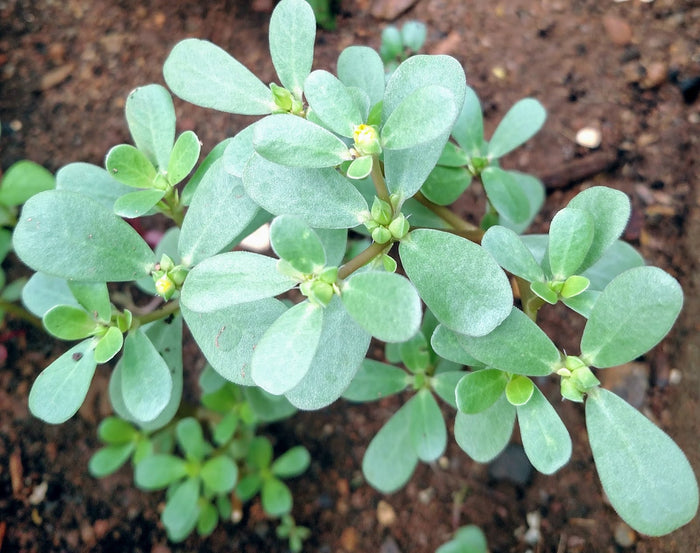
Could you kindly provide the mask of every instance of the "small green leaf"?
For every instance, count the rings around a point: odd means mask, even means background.
[[[530,283],[530,289],[539,297],[543,300],[552,305],[556,304],[558,300],[558,296],[556,292],[551,288],[548,282],[535,281]]]
[[[586,290],[578,294],[569,298],[563,298],[562,301],[566,306],[578,313],[587,319],[589,318],[595,303],[600,296],[601,292],[593,290]]]
[[[424,462],[431,462],[436,460],[444,453],[447,443],[447,432],[444,419],[436,400],[431,392],[426,389],[422,389],[410,400],[411,410],[410,430],[412,443],[418,458]]]
[[[516,406],[521,436],[526,455],[534,467],[539,471],[545,474],[552,474],[568,462],[571,455],[572,447],[570,436],[565,426],[554,409],[537,387],[533,387],[533,394],[529,401],[523,405]]]
[[[214,427],[212,431],[212,439],[216,445],[224,445],[232,438],[239,425],[240,419],[237,413],[231,411],[224,416]]]
[[[200,504],[200,511],[197,523],[197,531],[200,536],[204,537],[210,535],[214,530],[219,520],[219,512],[215,506],[208,502],[204,502]]]
[[[71,191],[92,198],[111,211],[116,200],[121,196],[132,191],[131,187],[125,185],[116,180],[102,167],[86,163],[72,163],[60,168],[56,175],[56,190]]]
[[[48,170],[37,164],[31,161],[25,160],[21,160],[11,165],[4,174],[0,183],[0,204],[11,207],[20,205],[36,194],[43,191],[53,189],[55,185],[55,181],[54,177]]]
[[[156,169],[148,158],[143,153],[133,146],[126,144],[122,144],[113,147],[108,153],[105,160],[105,166],[108,172],[118,181],[129,186],[138,188],[149,189],[154,186],[157,174]]]
[[[471,175],[467,170],[462,167],[445,167],[438,164],[431,172],[421,188],[421,192],[431,201],[439,205],[449,205],[456,201],[471,183]]]
[[[460,335],[441,324],[436,327],[431,338],[431,348],[441,357],[461,365],[482,367],[483,363],[466,352],[461,345]]]
[[[586,364],[602,368],[611,367],[625,363],[647,352],[665,336],[674,324],[683,304],[683,292],[677,281],[667,273],[657,267],[637,267],[623,272],[610,282],[593,306],[581,340],[581,350]]]
[[[369,444],[365,453],[362,464],[362,470],[368,483],[375,488],[384,493],[391,493],[399,489],[408,481],[416,467],[418,459],[413,442],[411,428],[411,421],[413,408],[410,403],[406,403],[396,412],[374,437]]]
[[[123,444],[110,445],[100,449],[92,455],[88,463],[88,470],[93,477],[100,478],[107,476],[117,471],[131,456],[135,448],[135,442],[121,443]]]
[[[671,532],[693,519],[698,509],[698,486],[693,470],[686,457],[670,437],[622,399],[605,389],[596,389],[589,392],[585,406],[586,424],[591,448],[598,473],[607,496],[618,514],[636,531],[652,536],[661,536]]]
[[[166,60],[163,69],[164,78],[169,87],[177,96],[193,104],[226,112],[248,115],[263,115],[271,113],[277,109],[270,89],[252,73],[239,62],[222,49],[208,41],[191,38],[177,43]]]
[[[501,121],[495,131],[488,145],[488,158],[499,158],[521,145],[539,131],[546,118],[546,112],[544,108],[537,100],[530,98],[525,98],[514,104]]]
[[[541,267],[525,244],[515,232],[505,227],[496,225],[489,228],[482,238],[482,245],[505,270],[530,282],[544,280],[544,274]]]
[[[631,209],[629,198],[623,192],[606,187],[596,186],[582,191],[569,202],[568,207],[585,211],[593,218],[594,232],[593,241],[584,260],[578,270],[581,271],[593,265],[616,240],[622,233],[630,217]]]
[[[573,275],[566,279],[560,293],[563,298],[568,299],[577,296],[586,290],[590,284],[589,280],[585,277],[576,275]]]
[[[318,70],[311,73],[306,80],[304,86],[304,94],[313,112],[323,123],[325,127],[342,136],[352,138],[355,125],[363,124],[363,119],[352,95],[344,84],[337,78],[327,71]]]
[[[137,486],[142,489],[149,490],[155,490],[162,489],[182,478],[187,474],[187,467],[184,460],[176,456],[164,454],[156,454],[145,458],[136,465],[134,473],[134,479]]]
[[[13,237],[15,250],[20,259],[35,270],[68,279],[98,282],[129,281],[146,276],[154,265],[154,254],[145,242],[131,226],[96,201],[83,195],[61,190],[43,192],[33,197],[25,204]]]
[[[111,416],[104,419],[98,427],[98,436],[103,442],[111,444],[123,444],[135,440],[138,434],[135,428],[127,421],[118,417]]]
[[[265,422],[273,422],[285,419],[296,413],[297,409],[283,396],[275,396],[255,386],[246,386],[243,390],[246,399],[252,410],[259,419]]]
[[[181,182],[192,170],[198,161],[201,148],[201,144],[196,134],[192,131],[184,131],[177,139],[170,154],[167,166],[167,180],[173,186]]]
[[[574,208],[568,207],[558,212],[552,220],[549,233],[548,254],[549,263],[554,280],[562,281],[575,274],[582,264],[593,241],[594,235],[594,226],[592,217],[585,211]]]
[[[519,375],[514,375],[507,383],[505,390],[506,397],[511,404],[517,407],[526,404],[532,396],[534,392],[534,384],[529,378]]]
[[[239,480],[235,491],[237,497],[243,502],[250,500],[253,496],[257,494],[262,486],[262,479],[259,474],[251,474],[244,477]]]
[[[211,490],[216,493],[227,493],[234,489],[238,476],[238,469],[236,464],[228,457],[224,455],[220,455],[207,460],[202,466],[200,475],[205,485]]]
[[[73,295],[84,308],[96,318],[106,322],[110,321],[112,309],[109,294],[106,283],[102,282],[91,282],[69,281],[68,286]]]
[[[435,553],[487,553],[488,549],[486,538],[482,530],[477,525],[467,525],[458,529],[455,535],[454,539],[440,546]]]
[[[310,274],[318,271],[324,267],[326,260],[323,244],[316,233],[307,225],[297,217],[289,215],[282,215],[274,219],[270,227],[270,239],[272,248],[277,255],[289,263],[298,271],[305,274]]]
[[[178,542],[184,540],[192,531],[195,527],[198,520],[200,509],[198,501],[200,488],[200,483],[198,479],[194,478],[189,478],[179,485],[169,497],[164,510],[161,516],[161,519],[167,531],[168,537],[171,541]]]
[[[509,315],[512,305],[512,294],[508,278],[488,252],[479,246],[461,237],[431,229],[419,229],[411,232],[401,243],[399,250],[402,262],[407,275],[416,287],[422,299],[439,320],[448,327],[458,332],[474,335],[483,335],[489,333]]]
[[[272,446],[267,438],[260,436],[258,436],[251,441],[246,459],[248,464],[255,469],[264,469],[270,466],[273,453]]]
[[[499,214],[499,224],[505,226],[518,233],[524,232],[530,225],[543,206],[545,197],[545,188],[542,182],[534,176],[516,171],[508,171],[509,175],[514,179],[514,183],[521,191],[527,199],[527,208],[528,214],[524,219],[518,222],[512,221],[502,213]]]
[[[347,177],[351,179],[365,179],[371,172],[373,164],[373,160],[372,156],[361,156],[352,161],[348,167],[346,173]]]
[[[409,370],[414,373],[426,370],[430,364],[431,358],[428,348],[428,344],[422,332],[417,332],[412,338],[407,341],[401,343],[399,349],[402,361]]]
[[[460,380],[455,390],[456,402],[458,410],[466,414],[474,414],[483,412],[497,401],[502,396],[508,382],[507,376],[503,371],[495,369],[484,369],[466,373]]]
[[[271,516],[278,517],[288,513],[291,511],[293,501],[291,493],[288,487],[280,480],[274,477],[270,477],[263,481],[261,493],[261,501],[264,512]]]
[[[150,340],[140,328],[129,332],[124,342],[123,355],[120,362],[121,370],[121,383],[124,402],[127,409],[136,420],[146,422],[155,419],[164,409],[170,398],[173,384],[172,377],[167,365]]]
[[[189,205],[193,196],[201,181],[214,163],[219,160],[224,160],[224,154],[228,146],[233,142],[235,137],[225,139],[217,144],[206,156],[189,179],[182,191],[180,197],[182,205]],[[250,145],[250,153],[253,154],[252,143]],[[240,174],[231,173],[239,177],[240,179]],[[247,157],[243,162],[247,161]]]
[[[465,98],[461,111],[453,128],[452,135],[457,142],[464,150],[469,157],[480,157],[484,154],[483,150],[485,145],[484,136],[482,111],[479,99],[473,89],[467,86]]]
[[[529,213],[529,202],[527,197],[518,184],[515,177],[508,171],[492,166],[485,169],[481,172],[481,177],[488,200],[491,203],[498,213],[515,223],[520,223],[527,220]]]
[[[306,301],[296,305],[281,315],[267,330],[258,343],[252,358],[251,367],[252,378],[256,384],[270,393],[277,395],[283,394],[296,386],[308,371],[314,358],[322,331],[323,317],[323,309]]]
[[[507,400],[504,394],[497,401],[484,411],[474,414],[468,414],[457,412],[454,428],[455,440],[462,450],[477,462],[484,463],[491,461],[506,447],[511,437],[515,420],[516,410]]]
[[[466,373],[461,370],[454,370],[448,369],[443,372],[439,372],[429,380],[430,385],[433,390],[440,398],[454,409],[457,409],[456,398],[456,387],[458,383],[464,375]]]
[[[93,353],[93,340],[85,340],[72,348],[62,355],[43,370],[34,382],[29,395],[29,408],[33,415],[51,424],[59,424],[64,422],[75,414],[84,400],[90,385],[96,366]]]
[[[396,274],[376,271],[354,273],[343,285],[341,297],[343,304],[352,317],[366,330],[379,339],[386,342],[403,342],[412,337],[419,329],[422,316],[420,299],[414,287],[406,278]]]
[[[106,363],[112,359],[122,348],[124,341],[122,332],[116,327],[112,326],[107,329],[105,334],[100,338],[95,347],[95,362],[99,364]]]
[[[401,32],[402,41],[405,47],[413,51],[414,53],[421,49],[426,40],[427,30],[426,25],[422,22],[411,20],[403,24]]]
[[[83,309],[64,305],[59,305],[49,310],[43,317],[43,323],[46,330],[55,337],[65,340],[76,340],[85,338],[94,334],[97,330],[98,326],[94,318]]]
[[[311,458],[307,449],[303,446],[297,446],[288,450],[273,462],[271,466],[272,473],[279,478],[291,478],[299,475],[306,471],[310,464]]]
[[[165,195],[165,190],[150,189],[148,190],[142,190],[126,194],[118,198],[114,204],[114,213],[125,218],[137,218],[148,214],[149,211],[156,206]]]
[[[270,20],[268,33],[270,53],[273,64],[283,86],[292,92],[300,100],[304,91],[304,82],[312,67],[316,29],[316,19],[309,3],[303,0],[283,0],[274,9]]]
[[[127,98],[125,108],[126,117],[130,132],[136,146],[154,166],[160,169],[166,169],[175,136],[176,117],[172,99],[169,92],[163,86],[156,84],[151,84],[134,89]]]
[[[203,431],[200,422],[193,417],[187,417],[180,420],[176,426],[175,431],[178,444],[188,460],[201,461],[209,451],[210,447],[204,440]]]
[[[291,167],[316,168],[334,167],[351,158],[348,148],[345,143],[332,133],[324,128],[303,118],[289,114],[276,114],[265,118],[256,123],[253,133],[253,143],[255,150],[258,154],[272,162]]]
[[[408,376],[405,371],[390,365],[370,359],[365,359],[350,385],[343,394],[343,398],[350,401],[363,402],[377,400],[403,391],[408,385]]]

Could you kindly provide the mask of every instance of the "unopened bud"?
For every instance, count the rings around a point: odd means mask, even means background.
[[[293,103],[293,98],[291,92],[285,88],[279,86],[274,83],[270,83],[270,87],[273,97],[275,104],[282,110],[288,112],[292,111]]]
[[[159,296],[163,297],[166,301],[170,299],[176,290],[176,286],[174,282],[165,274],[158,278],[155,282],[155,286],[156,292]]]
[[[372,230],[372,238],[376,243],[380,244],[384,244],[390,241],[392,237],[391,233],[386,227],[380,226]]]
[[[396,240],[400,240],[404,238],[408,232],[410,228],[410,224],[406,218],[403,214],[399,214],[389,225],[389,229],[392,235]]]
[[[373,126],[364,124],[361,124],[354,127],[353,135],[355,147],[360,154],[365,155],[376,155],[380,154],[382,150],[377,129]]]
[[[381,225],[388,225],[392,221],[393,215],[393,210],[390,204],[375,196],[371,209],[372,220]]]

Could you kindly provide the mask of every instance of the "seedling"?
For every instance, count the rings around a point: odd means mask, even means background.
[[[70,419],[82,403],[97,365],[117,358],[109,391],[116,413],[131,424],[115,440],[104,433],[112,461],[133,459],[139,486],[170,489],[164,520],[172,539],[181,539],[196,526],[205,535],[229,508],[222,497],[247,498],[260,491],[264,510],[276,516],[289,514],[292,496],[279,478],[298,474],[308,465],[308,455],[295,447],[273,462],[270,442],[258,435],[239,445],[238,430],[248,422],[233,399],[242,393],[251,406],[264,401],[263,411],[288,417],[295,409],[318,410],[340,399],[367,401],[401,392],[402,405],[369,444],[361,467],[369,484],[388,494],[406,484],[418,462],[432,462],[443,454],[449,436],[439,401],[455,409],[455,441],[475,461],[488,462],[507,446],[517,419],[525,452],[536,469],[550,475],[569,462],[572,446],[568,431],[539,386],[546,378],[559,380],[562,398],[584,404],[588,435],[601,482],[613,507],[637,531],[651,535],[668,534],[694,517],[698,503],[697,481],[684,454],[665,433],[616,395],[600,387],[596,374],[644,355],[669,333],[684,300],[676,279],[649,265],[620,238],[630,213],[629,199],[619,191],[596,186],[582,191],[553,218],[548,235],[523,234],[544,199],[544,188],[536,177],[502,169],[499,159],[535,134],[546,118],[543,106],[531,97],[514,104],[488,141],[484,137],[480,105],[458,62],[449,56],[409,56],[386,80],[382,59],[373,49],[352,45],[339,55],[337,76],[323,70],[311,71],[316,26],[312,10],[304,0],[281,0],[271,17],[270,53],[280,83],[265,84],[225,51],[205,40],[187,39],[175,45],[164,65],[164,79],[174,94],[201,107],[262,117],[211,149],[198,166],[200,145],[192,131],[175,138],[175,115],[169,91],[155,84],[132,91],[125,106],[134,145],[118,145],[108,153],[105,168],[73,163],[58,171],[56,188],[28,199],[13,237],[18,256],[36,272],[23,291],[24,302],[54,336],[79,342],[42,372],[30,392],[30,410],[48,423]],[[183,321],[219,379],[202,401],[220,416],[209,430],[197,418],[175,418],[183,386],[181,349]],[[578,351],[563,352],[538,326],[538,311],[560,301],[587,319]],[[478,224],[461,219],[449,207],[476,178],[482,182],[487,198],[487,212]],[[175,223],[154,252],[124,219],[149,215],[161,212]],[[108,289],[111,282],[132,283],[164,300],[160,306],[145,313]],[[269,220],[273,256],[237,249],[243,238]],[[153,431],[175,432],[169,449],[150,448]],[[366,359],[371,338],[386,342],[386,360]],[[279,534],[293,540],[306,533],[284,518]]]

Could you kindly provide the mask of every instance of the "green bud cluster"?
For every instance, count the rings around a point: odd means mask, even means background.
[[[333,295],[340,293],[337,283],[338,277],[338,267],[326,267],[320,273],[307,276],[307,280],[301,281],[300,288],[301,293],[308,298],[311,303],[324,307],[328,305],[332,299]]]
[[[369,216],[369,220],[364,223],[366,228],[370,231],[373,241],[379,244],[385,244],[393,240],[400,240],[404,238],[410,229],[410,225],[406,217],[400,212],[396,215],[396,207],[398,204],[398,197],[393,194],[390,203],[375,197]]]
[[[273,83],[270,84],[270,89],[272,93],[275,104],[280,108],[280,112],[285,112],[299,115],[303,113],[303,104],[288,90]]]
[[[376,126],[364,124],[361,124],[354,127],[353,133],[354,147],[361,156],[375,155],[379,155],[382,151],[379,133]]]
[[[165,254],[163,254],[160,261],[155,267],[151,274],[155,283],[156,293],[167,301],[175,294],[175,292],[180,290],[188,273],[187,269],[180,265],[175,265],[171,258]]]
[[[582,403],[584,399],[584,395],[590,390],[600,385],[600,383],[588,366],[579,358],[575,356],[566,356],[564,366],[556,372],[562,377],[561,384],[561,392],[562,396],[572,401]]]

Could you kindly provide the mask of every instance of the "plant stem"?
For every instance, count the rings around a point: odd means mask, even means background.
[[[520,295],[521,303],[523,308],[523,312],[533,321],[536,322],[539,309],[546,303],[530,289],[529,283],[525,279],[516,276],[516,281]]]
[[[384,252],[391,244],[379,244],[374,242],[359,254],[340,267],[337,278],[342,279],[346,278],[355,271],[362,267]]]
[[[0,311],[3,311],[30,324],[44,332],[42,321],[17,304],[8,301],[0,298]]]
[[[389,193],[378,156],[373,156],[373,160],[371,172],[371,176],[374,183],[377,195],[380,199],[390,203]]]
[[[137,327],[145,324],[162,319],[175,314],[179,311],[179,301],[173,300],[162,307],[149,313],[139,316],[135,316],[133,319]]]
[[[446,207],[438,205],[429,200],[419,191],[413,196],[416,200],[437,215],[455,230],[459,231],[460,235],[476,243],[480,243],[484,231],[463,219]]]

